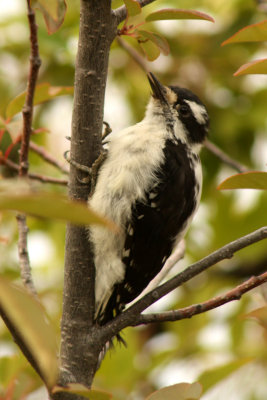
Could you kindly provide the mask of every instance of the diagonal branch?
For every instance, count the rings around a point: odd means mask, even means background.
[[[27,177],[33,180],[37,180],[43,183],[48,183],[57,184],[65,186],[68,184],[68,180],[66,179],[57,178],[43,175],[35,173],[30,173],[30,171],[27,175]],[[7,166],[9,168],[15,171],[19,171],[19,165],[10,160],[0,156],[0,165],[3,164]]]
[[[44,147],[40,146],[33,142],[30,142],[29,145],[31,150],[33,151],[41,157],[43,158],[43,160],[49,163],[57,168],[65,174],[69,174],[69,171],[67,167],[61,163],[50,154],[46,151]]]
[[[25,341],[23,337],[19,331],[6,314],[0,304],[0,315],[13,338],[15,343],[16,343],[25,357],[33,368],[38,374],[45,383],[45,378],[42,373],[36,361],[33,357],[31,352],[25,343]]]
[[[118,25],[126,18],[127,14],[127,10],[125,5],[124,5],[114,10],[113,14],[114,14],[117,21],[117,25]],[[138,0],[139,3],[142,8],[151,3],[157,0]]]
[[[117,317],[108,323],[103,328],[103,334],[110,338],[115,335],[121,330],[128,326],[134,325],[140,316],[140,313],[164,296],[199,274],[222,260],[231,258],[236,252],[257,242],[267,238],[267,227],[263,227],[245,236],[231,242],[190,266],[176,276],[147,294],[142,298]]]
[[[236,170],[240,173],[245,172],[249,171],[248,170],[245,166],[233,159],[227,154],[224,152],[218,147],[213,143],[208,140],[206,140],[205,143],[205,147],[218,158],[223,162]]]
[[[229,302],[240,299],[244,294],[256,287],[259,286],[267,281],[267,272],[266,272],[258,276],[254,276],[244,282],[236,287],[225,293],[223,295],[217,296],[202,303],[196,304],[177,310],[169,311],[161,313],[145,314],[141,314],[132,325],[134,326],[156,322],[177,321],[183,319],[190,318],[195,315],[209,311]]]
[[[147,63],[145,59],[131,46],[124,40],[119,36],[117,37],[117,41],[121,47],[125,49],[128,53],[141,68],[141,69],[147,73],[148,71],[149,73],[149,68]]]

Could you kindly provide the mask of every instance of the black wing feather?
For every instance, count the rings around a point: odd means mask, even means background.
[[[156,186],[146,193],[146,202],[136,202],[132,210],[132,219],[126,228],[127,232],[124,249],[126,256],[122,258],[126,268],[124,280],[120,283],[115,285],[113,293],[107,305],[102,322],[109,320],[115,315],[122,311],[125,305],[137,297],[161,269],[166,259],[172,252],[174,240],[178,233],[183,230],[187,220],[194,211],[196,204],[196,194],[197,184],[192,164],[184,144],[167,140],[164,150],[164,163],[158,173]]]

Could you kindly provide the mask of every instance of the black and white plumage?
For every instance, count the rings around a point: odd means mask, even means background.
[[[199,156],[199,151],[208,131],[209,119],[205,106],[201,102],[191,91],[175,86],[165,87],[159,82],[152,73],[148,73],[148,79],[153,93],[148,105],[144,119],[139,123],[109,137],[107,157],[100,169],[94,193],[88,202],[93,209],[114,221],[120,228],[120,233],[113,233],[99,226],[90,226],[90,235],[93,246],[96,275],[95,285],[96,317],[98,323],[103,324],[122,311],[125,305],[135,299],[158,273],[176,245],[183,237],[199,204],[202,184],[202,171]]]

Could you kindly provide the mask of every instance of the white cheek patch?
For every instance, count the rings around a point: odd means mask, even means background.
[[[206,124],[207,120],[207,112],[205,108],[201,105],[196,103],[196,102],[188,100],[185,100],[185,101],[190,107],[195,118],[199,124]]]

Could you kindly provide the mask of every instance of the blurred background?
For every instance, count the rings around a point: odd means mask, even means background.
[[[141,400],[157,388],[181,382],[195,382],[200,376],[212,383],[202,400],[262,400],[267,398],[267,327],[245,316],[251,311],[266,306],[267,288],[263,286],[245,295],[241,300],[187,320],[174,323],[153,324],[145,327],[127,329],[122,333],[128,348],[119,345],[108,353],[95,379],[95,386],[112,393],[115,399]],[[210,139],[231,157],[253,170],[266,170],[267,154],[267,75],[232,76],[243,63],[266,56],[266,44],[260,43],[235,44],[221,47],[221,43],[241,28],[266,19],[267,9],[266,2],[253,0],[233,0],[229,2],[222,0],[159,0],[143,9],[142,16],[159,9],[169,7],[195,9],[208,13],[216,20],[214,24],[204,21],[163,21],[147,24],[147,28],[164,35],[170,46],[170,53],[150,63],[150,68],[164,84],[176,84],[189,88],[199,96],[207,107],[211,118]],[[172,269],[171,276],[219,247],[264,225],[267,221],[267,194],[257,190],[218,191],[216,187],[222,180],[236,172],[204,148],[202,155],[204,178],[202,202],[186,239],[186,256]],[[34,280],[42,301],[59,334],[62,298],[65,225],[59,222],[29,218],[29,249]],[[239,252],[233,259],[222,262],[178,289],[152,307],[149,311],[174,309],[207,300],[237,285],[250,276],[266,270],[267,260],[266,240]],[[5,118],[6,108],[11,100],[26,88],[29,54],[29,35],[26,13],[26,1],[11,0],[0,3],[0,124]],[[127,52],[115,40],[111,49],[105,105],[105,119],[115,132],[142,119],[150,92],[145,74]],[[39,75],[39,83],[47,82],[54,86],[73,86],[75,57],[77,48],[79,16],[79,0],[67,0],[68,10],[62,27],[54,35],[48,35],[41,14],[37,11],[39,30],[39,48],[42,64]],[[69,142],[65,137],[71,135],[72,96],[64,96],[35,107],[34,128],[41,129],[31,140],[47,149],[55,158],[64,163],[63,152],[69,148]],[[14,399],[20,399],[24,393],[35,392],[28,398],[41,400],[46,397],[35,374],[24,360],[5,327],[0,320],[0,396],[11,391]],[[0,214],[0,273],[14,280],[19,279],[17,248],[17,227],[13,212]],[[19,132],[21,118],[19,114],[1,135],[0,149],[3,154]],[[32,172],[59,177],[63,174],[31,152],[30,160]],[[14,162],[18,162],[18,146],[13,146],[9,156]],[[133,38],[121,37],[144,56]],[[66,187],[46,184],[46,190],[67,191]],[[6,167],[0,166],[2,177],[15,175]],[[122,1],[113,0],[113,8],[121,5]],[[136,17],[132,23],[140,23],[140,17]]]

